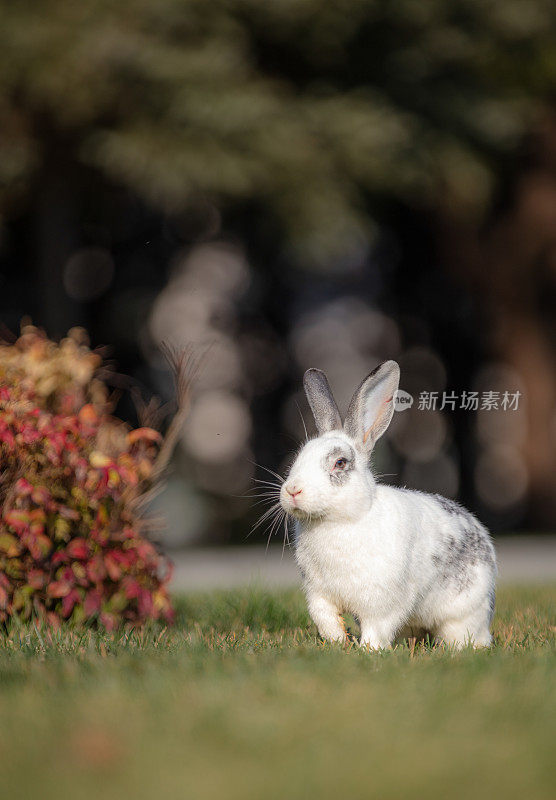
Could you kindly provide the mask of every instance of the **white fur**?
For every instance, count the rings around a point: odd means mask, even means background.
[[[491,644],[490,623],[492,615],[496,569],[494,550],[487,531],[474,517],[458,506],[452,506],[432,495],[377,484],[368,465],[368,451],[343,430],[333,430],[309,441],[300,451],[281,490],[280,500],[284,509],[296,519],[296,558],[301,570],[310,613],[321,635],[328,640],[344,641],[346,636],[341,614],[348,611],[360,621],[361,644],[373,649],[389,647],[398,638],[425,630],[457,648],[471,642],[475,647]],[[328,455],[343,449],[355,455],[348,474],[338,485],[330,477],[335,468]]]

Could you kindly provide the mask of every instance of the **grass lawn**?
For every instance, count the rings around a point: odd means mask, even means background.
[[[380,655],[321,643],[307,617],[302,597],[297,592],[269,593],[259,590],[199,595],[178,599],[178,622],[173,630],[111,635],[67,630],[52,635],[25,626],[0,635],[0,756],[2,799],[40,799],[217,798],[400,798],[553,798],[556,793],[556,587],[501,589],[494,626],[497,644],[491,651],[451,653],[440,647],[401,647]]]

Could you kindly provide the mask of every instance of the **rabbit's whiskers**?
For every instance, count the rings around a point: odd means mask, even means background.
[[[288,529],[287,515],[280,503],[280,492],[284,479],[276,472],[255,462],[251,462],[256,466],[264,470],[277,480],[262,480],[255,477],[254,481],[255,485],[248,496],[252,498],[258,498],[253,504],[254,506],[263,503],[271,503],[270,507],[262,514],[250,530],[248,537],[263,525],[269,530],[266,547],[267,552],[271,540],[284,522],[284,539],[282,551],[282,556],[286,545],[290,545]]]
[[[273,476],[278,480],[280,484],[282,484],[284,480],[280,475],[271,469],[255,462],[254,461],[250,461],[250,463],[256,467],[264,470],[265,471],[269,473]]]

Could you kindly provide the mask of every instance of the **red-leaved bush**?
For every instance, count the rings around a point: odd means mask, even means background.
[[[34,327],[27,326],[14,344],[0,345],[0,622],[14,615],[24,619],[35,617],[55,625],[68,618],[75,622],[95,620],[109,630],[122,623],[139,624],[149,619],[172,620],[172,609],[167,589],[169,566],[143,534],[148,522],[140,517],[140,508],[156,474],[163,437],[149,426],[133,430],[109,415],[108,390],[96,376],[102,359],[88,348],[83,332],[74,329],[59,345],[52,342]]]

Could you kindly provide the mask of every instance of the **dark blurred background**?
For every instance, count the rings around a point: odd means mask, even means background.
[[[400,412],[376,452],[375,465],[385,480],[460,498],[496,530],[548,530],[556,521],[556,17],[553,0],[213,0],[81,0],[76,4],[57,0],[2,1],[0,33],[0,318],[15,333],[25,314],[55,338],[77,324],[88,328],[93,346],[109,345],[110,356],[143,394],[171,399],[173,389],[159,349],[160,342],[192,343],[204,356],[189,418],[164,495],[157,501],[168,521],[166,544],[243,542],[258,511],[246,497],[261,464],[280,471],[303,434],[301,415],[312,425],[300,388],[303,370],[312,365],[326,370],[343,409],[359,380],[386,357],[400,360],[403,388],[409,392],[522,391],[518,411],[417,410]],[[117,411],[135,423],[135,409],[126,391]]]

